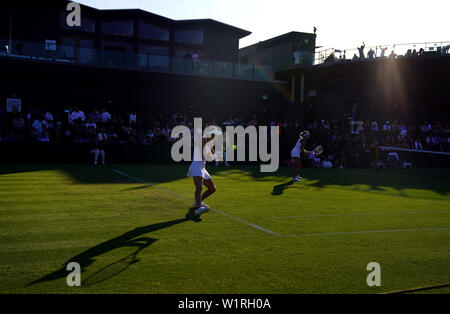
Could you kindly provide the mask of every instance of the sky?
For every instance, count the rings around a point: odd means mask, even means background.
[[[250,36],[241,39],[240,48],[292,31],[313,32],[313,27],[317,27],[317,40],[316,45],[326,48],[345,49],[355,48],[364,42],[367,46],[390,45],[394,44],[450,41],[450,21],[448,13],[450,9],[450,0],[344,0],[340,1],[320,0],[178,0],[77,0],[77,2],[101,9],[111,9],[138,8],[173,19],[195,19],[210,18],[253,32]]]

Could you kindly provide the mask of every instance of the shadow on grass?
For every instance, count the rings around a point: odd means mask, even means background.
[[[119,248],[128,247],[133,247],[137,249],[134,252],[95,272],[82,281],[82,285],[85,286],[93,285],[111,278],[117,275],[139,261],[138,254],[158,240],[143,235],[171,227],[189,221],[200,222],[201,220],[194,215],[194,209],[191,207],[185,218],[159,223],[137,228],[112,239],[95,246],[67,260],[61,268],[42,277],[28,284],[27,286],[54,280],[64,278],[70,273],[66,269],[67,264],[71,262],[77,262],[80,266],[82,272],[96,261],[96,257]]]
[[[370,191],[384,192],[384,188],[393,188],[401,194],[406,189],[430,190],[444,196],[450,195],[450,169],[424,168],[418,168],[407,170],[394,169],[382,170],[354,169],[350,170],[328,169],[316,169],[304,168],[301,173],[304,178],[315,181],[307,185],[311,187],[322,188],[330,185],[348,187],[366,185]],[[102,166],[97,166],[82,164],[0,164],[0,175],[45,170],[56,170],[64,172],[77,182],[84,184],[104,184],[125,183],[136,184],[136,181],[114,173],[114,169],[119,169],[128,174],[156,184],[176,181],[185,178],[189,163],[163,165],[155,164],[122,164]],[[281,195],[285,189],[291,188],[290,184],[281,182],[291,177],[291,169],[282,167],[275,173],[261,173],[258,165],[234,165],[229,168],[210,164],[206,167],[211,174],[237,181],[272,181],[282,183],[275,186],[272,195]],[[146,188],[144,185],[139,187],[131,187],[130,190],[138,190]],[[239,175],[241,174],[249,177],[247,178]]]
[[[294,184],[295,183],[291,181],[289,182],[277,185],[275,185],[271,194],[276,196],[281,195],[283,194],[286,189],[291,188]]]
[[[300,190],[305,190],[310,189],[310,186],[308,185],[303,185],[299,182],[296,182],[290,181],[285,183],[277,185],[274,186],[271,195],[278,196],[284,194],[285,190],[294,188]]]

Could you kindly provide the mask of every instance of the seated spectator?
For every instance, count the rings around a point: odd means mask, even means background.
[[[374,131],[379,131],[379,127],[377,121],[373,121],[371,125],[371,130]]]
[[[42,119],[37,119],[33,122],[32,127],[33,131],[34,130],[35,137],[38,138],[41,136],[42,132],[48,128],[48,125],[46,121]]]
[[[100,118],[100,122],[104,124],[109,123],[111,119],[111,116],[108,111],[104,108],[101,113]]]
[[[13,128],[17,131],[21,131],[25,126],[25,122],[23,118],[20,115],[13,118],[12,123]]]
[[[37,141],[42,142],[50,142],[50,140],[49,135],[47,131],[43,131],[41,135],[37,138]]]
[[[73,124],[86,121],[85,120],[85,116],[84,112],[80,110],[79,110],[76,106],[74,110],[71,114],[71,119],[70,119],[72,123]]]
[[[256,115],[253,115],[251,120],[248,122],[247,126],[257,126],[258,124]]]
[[[48,111],[47,111],[44,116],[44,119],[49,123],[53,122],[53,118],[52,114]]]
[[[390,131],[392,128],[390,124],[390,121],[386,121],[384,125],[383,126],[383,130],[386,131]]]

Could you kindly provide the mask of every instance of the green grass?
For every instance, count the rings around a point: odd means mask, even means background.
[[[384,170],[302,170],[305,182],[289,184],[290,169],[281,168],[276,174],[260,174],[257,167],[227,168],[208,166],[219,191],[206,202],[217,211],[206,213],[198,223],[184,218],[193,202],[193,183],[186,177],[187,165],[132,165],[126,164],[97,167],[86,165],[20,165],[2,164],[0,168],[0,293],[379,293],[445,284],[450,284],[450,230],[410,230],[423,229],[450,228],[450,171],[442,169]],[[81,287],[67,287],[65,266],[72,261],[80,262],[83,271]],[[382,287],[369,288],[366,283],[368,262],[378,262],[381,266]],[[115,169],[155,185],[151,186],[116,173]],[[424,291],[424,293],[450,293],[449,287]],[[243,221],[270,230],[278,236],[253,227]],[[395,230],[398,232],[365,232]]]

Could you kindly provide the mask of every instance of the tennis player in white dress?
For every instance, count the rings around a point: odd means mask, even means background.
[[[306,139],[307,141],[310,137],[310,133],[308,131],[304,131],[300,133],[300,135],[299,139],[297,142],[294,148],[291,152],[291,156],[294,160],[295,161],[293,178],[292,179],[293,182],[300,182],[303,178],[299,176],[299,171],[302,165],[301,160],[301,154],[304,154],[305,156],[309,156],[313,153],[311,152],[306,150],[305,147]]]
[[[195,199],[194,206],[196,215],[199,216],[209,211],[209,206],[203,203],[204,200],[216,192],[216,187],[210,175],[206,169],[206,162],[202,154],[202,161],[193,161],[190,165],[187,176],[192,177],[195,187]],[[203,139],[203,148],[206,145],[210,145],[207,139]],[[203,192],[203,186],[204,186],[208,189]],[[211,148],[211,153],[214,154],[212,146]]]

